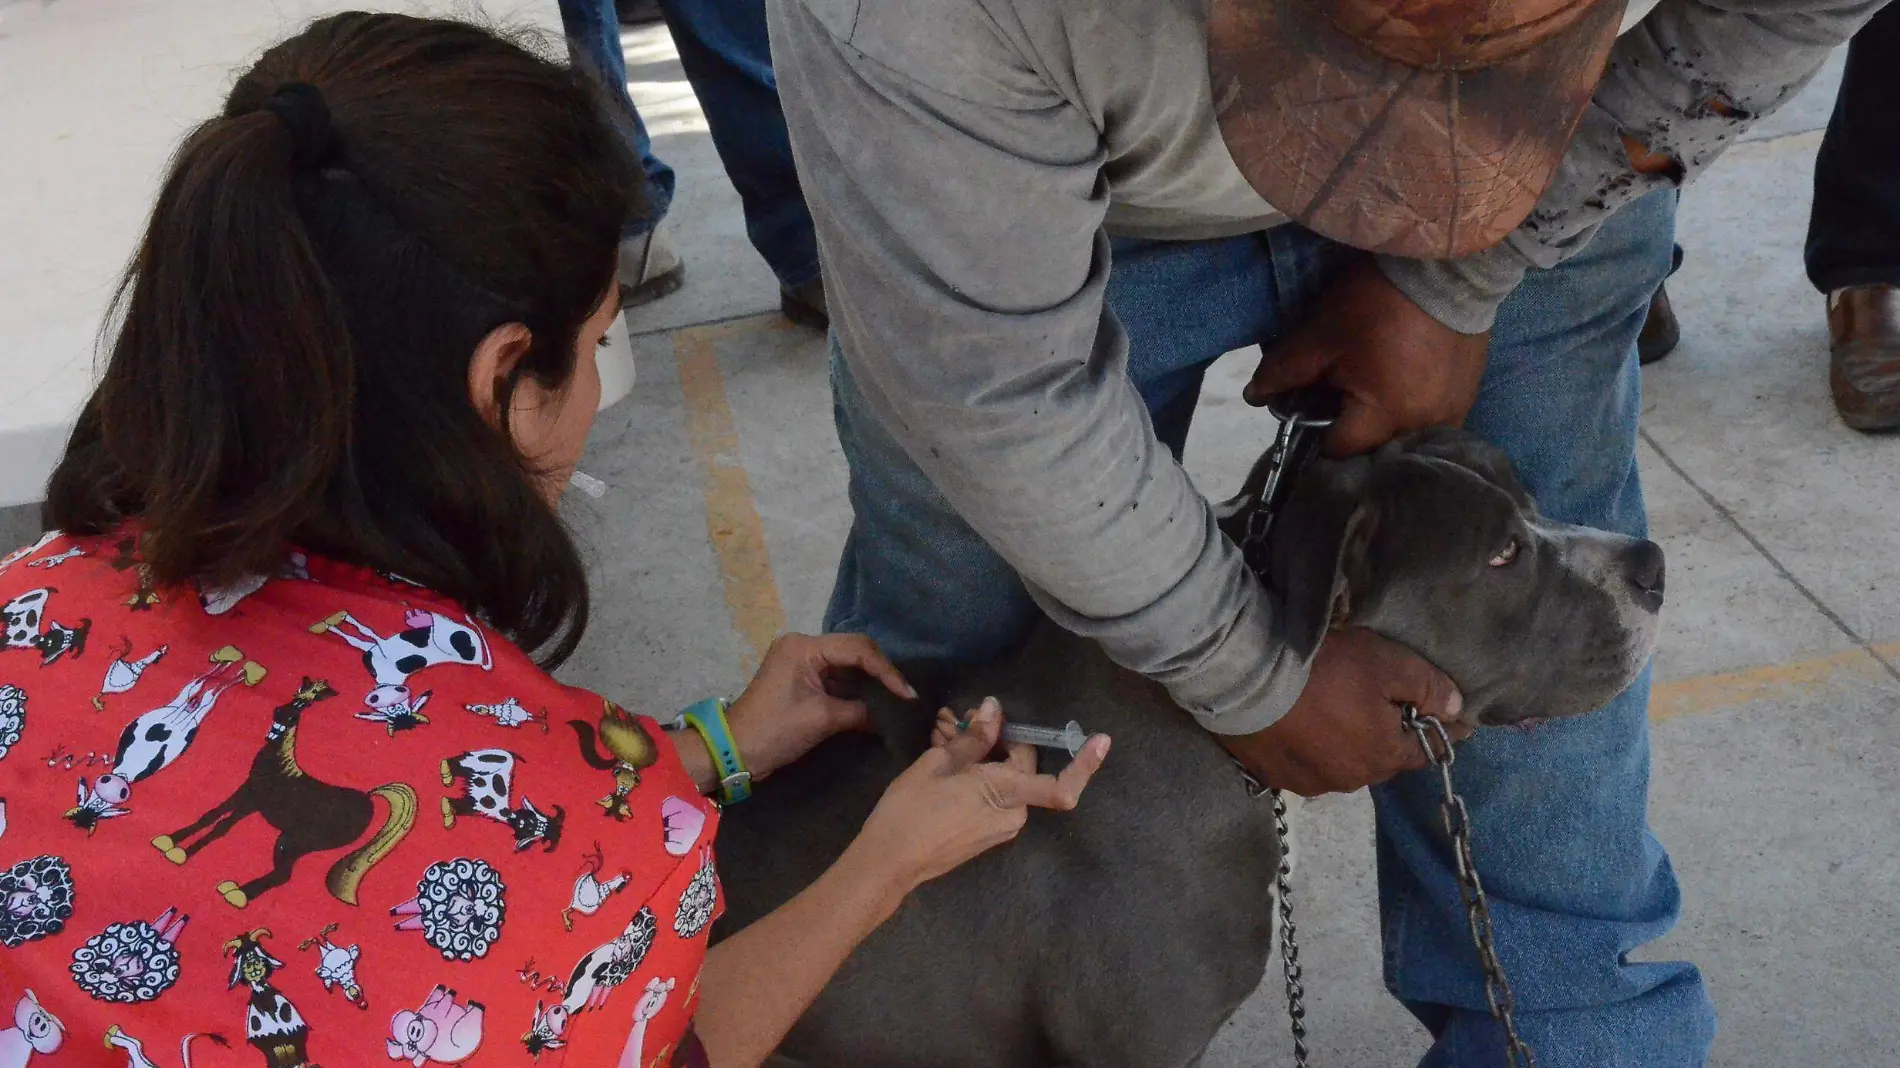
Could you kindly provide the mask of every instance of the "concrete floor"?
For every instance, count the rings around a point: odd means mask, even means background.
[[[1654,527],[1671,558],[1671,599],[1656,669],[1654,826],[1673,853],[1686,898],[1679,930],[1645,955],[1693,958],[1704,968],[1723,1016],[1713,1065],[1825,1067],[1900,1063],[1900,523],[1900,439],[1859,437],[1835,421],[1825,390],[1826,341],[1821,303],[1801,274],[1811,160],[1833,94],[1831,74],[1684,198],[1681,229],[1689,261],[1670,285],[1686,334],[1680,351],[1647,373],[1642,461]],[[599,502],[575,497],[570,507],[598,574],[594,627],[567,676],[655,712],[740,685],[774,632],[817,627],[848,517],[844,472],[831,427],[821,337],[778,321],[774,281],[745,241],[739,209],[662,29],[627,34],[630,73],[659,154],[680,172],[680,192],[667,226],[689,263],[685,290],[628,316],[640,378],[631,397],[601,415],[584,468],[611,486]],[[1408,1063],[1425,1047],[1423,1032],[1381,989],[1375,920],[1369,803],[1347,796],[1305,806],[1298,896],[1315,1064],[1380,1067]],[[1214,495],[1228,491],[1272,428],[1237,398],[1248,355],[1234,353],[1212,373],[1189,450],[1191,471]],[[1271,980],[1218,1040],[1209,1068],[1289,1062],[1277,980]],[[0,541],[21,541],[32,524],[26,511],[0,512]]]

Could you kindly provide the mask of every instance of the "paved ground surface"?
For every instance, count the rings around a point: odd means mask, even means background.
[[[1681,230],[1689,261],[1670,286],[1687,334],[1681,350],[1646,374],[1642,463],[1654,525],[1671,558],[1670,604],[1656,673],[1654,825],[1673,853],[1686,893],[1684,923],[1647,956],[1690,956],[1705,968],[1724,1017],[1715,1065],[1822,1068],[1900,1063],[1900,512],[1900,440],[1859,437],[1839,426],[1826,399],[1823,309],[1801,274],[1811,161],[1833,92],[1828,77],[1685,197]],[[629,317],[640,378],[631,396],[601,416],[585,468],[611,485],[605,498],[572,505],[598,573],[596,624],[569,675],[655,711],[742,683],[761,646],[781,628],[816,628],[846,523],[845,480],[830,422],[821,337],[778,321],[773,280],[745,242],[740,214],[663,31],[651,27],[627,35],[630,75],[662,156],[682,173],[670,228],[690,264],[686,289]],[[1352,796],[1307,805],[1302,824],[1301,916],[1316,1064],[1378,1067],[1408,1063],[1424,1045],[1422,1032],[1381,989],[1373,899],[1370,806]],[[1272,427],[1236,399],[1246,354],[1231,355],[1211,377],[1189,452],[1192,472],[1216,495],[1231,488]],[[1235,1018],[1207,1062],[1213,1068],[1287,1062],[1274,982]],[[19,541],[33,524],[26,511],[0,512],[0,541]]]

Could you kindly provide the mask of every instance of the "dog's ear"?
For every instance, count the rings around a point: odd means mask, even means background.
[[[1473,472],[1506,492],[1521,509],[1535,510],[1535,502],[1520,481],[1507,455],[1500,449],[1464,430],[1448,428],[1433,428],[1409,434],[1399,444],[1404,452],[1418,456],[1445,461]]]
[[[1286,612],[1285,629],[1290,645],[1302,656],[1311,656],[1328,630],[1344,625],[1353,611],[1355,593],[1369,589],[1368,551],[1380,519],[1367,491],[1370,460],[1362,458],[1342,461],[1315,459],[1301,474],[1273,528],[1268,583]]]

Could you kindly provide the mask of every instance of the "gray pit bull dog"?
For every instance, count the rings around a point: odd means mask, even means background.
[[[805,888],[841,853],[888,784],[925,748],[938,706],[966,709],[993,694],[1011,719],[1057,725],[1072,719],[1115,738],[1115,751],[1074,813],[1034,812],[1019,839],[925,886],[857,951],[781,1046],[781,1060],[814,1068],[1043,1068],[1157,1068],[1194,1065],[1225,1019],[1259,986],[1270,960],[1274,878],[1280,850],[1267,800],[1250,796],[1228,754],[1153,683],[1110,662],[1094,644],[1044,623],[1013,656],[978,668],[900,664],[924,699],[871,698],[876,733],[838,736],[760,786],[753,801],[725,812],[718,844],[728,909],[715,937],[743,927]],[[1494,726],[1583,713],[1606,702],[1632,682],[1652,652],[1663,593],[1663,554],[1656,544],[1543,519],[1500,451],[1460,431],[1431,431],[1388,446],[1371,457],[1308,464],[1274,527],[1269,578],[1309,652],[1331,627],[1363,626],[1418,651],[1460,685],[1467,715]],[[1224,531],[1236,538],[1265,483],[1265,463],[1256,466],[1239,496],[1219,509]]]

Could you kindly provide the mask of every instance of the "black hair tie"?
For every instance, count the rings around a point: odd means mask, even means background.
[[[290,132],[293,140],[293,164],[300,169],[312,169],[326,162],[334,150],[336,138],[328,106],[320,90],[314,85],[303,82],[290,82],[281,86],[263,102],[262,109],[276,116]]]

